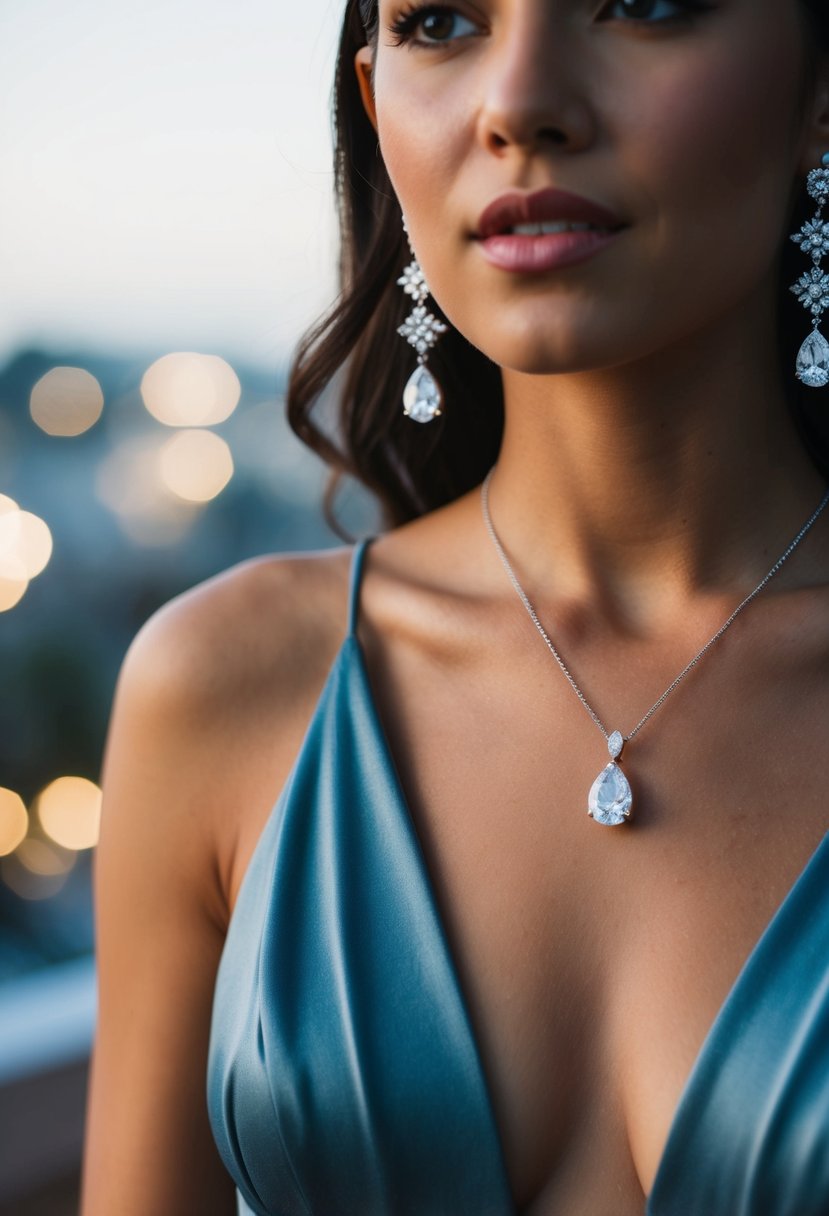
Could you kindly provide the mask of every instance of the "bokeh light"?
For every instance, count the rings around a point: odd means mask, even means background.
[[[30,512],[21,510],[16,502],[7,496],[0,494],[0,611],[5,611],[15,606],[25,593],[30,580],[43,571],[51,556],[53,547],[52,536],[47,524],[39,517]]]
[[[5,495],[0,495],[0,570],[2,570],[2,561],[4,557],[10,558],[16,557],[22,569],[23,564],[17,551],[21,536],[20,513],[19,505],[12,499]]]
[[[227,443],[219,436],[209,431],[197,429],[183,431],[166,441],[160,453],[161,476],[168,488],[182,499],[193,502],[205,502],[216,497],[227,484],[233,475],[233,459]]]
[[[29,511],[17,511],[17,539],[10,548],[13,557],[17,558],[28,578],[33,579],[45,569],[52,554],[52,534],[44,520]],[[8,516],[3,516],[0,520],[0,563],[5,552],[2,544],[1,525]]]
[[[0,566],[0,612],[9,610],[17,605],[27,590],[29,582],[21,562],[8,558]]]
[[[69,437],[76,436],[90,429],[101,416],[104,405],[104,396],[98,380],[89,372],[81,368],[69,366],[60,366],[52,369],[38,380],[31,391],[30,400],[30,411],[32,419],[46,433],[53,436]]]
[[[40,900],[47,899],[58,893],[65,884],[68,875],[76,863],[77,857],[75,853],[35,837],[26,837],[13,853],[0,859],[0,875],[7,886],[18,896],[27,900]]]
[[[5,855],[13,852],[26,837],[29,825],[29,816],[22,798],[15,792],[4,787],[0,787],[0,855]]]
[[[54,847],[53,843],[31,836],[22,841],[16,852],[16,858],[31,874],[47,878],[66,874],[74,867],[76,860],[76,852],[59,847]]]
[[[102,796],[100,788],[93,782],[78,776],[62,776],[51,782],[38,795],[35,804],[38,819],[43,829],[53,842],[67,849],[77,850],[91,848],[97,843],[99,834]]]
[[[241,395],[240,381],[232,367],[221,357],[190,352],[175,352],[164,356],[154,362],[145,373],[141,382],[141,395],[147,410],[159,421],[169,426],[201,427],[217,424],[227,419],[235,410]]]
[[[171,492],[162,479],[160,456],[162,441],[156,436],[131,438],[124,441],[101,462],[96,475],[96,489],[100,500],[115,513],[122,529],[133,542],[146,546],[173,546],[184,537],[196,518],[199,508]]]

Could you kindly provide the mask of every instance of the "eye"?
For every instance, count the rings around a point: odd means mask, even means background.
[[[627,20],[631,23],[658,24],[677,20],[688,19],[692,14],[709,10],[713,6],[706,0],[615,0],[605,8],[605,14],[613,18]]]
[[[414,47],[434,47],[448,44],[462,37],[477,33],[479,28],[470,20],[446,5],[415,5],[400,14],[388,27],[390,32],[395,35],[392,45],[397,46],[409,43]],[[416,30],[421,30],[424,37],[414,37]]]

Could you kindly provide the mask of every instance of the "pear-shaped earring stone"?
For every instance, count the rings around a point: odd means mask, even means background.
[[[796,373],[799,379],[809,387],[820,388],[829,384],[829,343],[816,328],[809,335],[804,342],[797,356]]]
[[[440,387],[431,373],[425,365],[419,364],[408,380],[403,393],[404,413],[415,421],[422,423],[428,423],[441,413],[442,395]]]

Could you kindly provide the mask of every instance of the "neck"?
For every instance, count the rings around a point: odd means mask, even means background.
[[[494,527],[509,553],[539,593],[590,601],[617,616],[640,619],[704,590],[747,593],[761,579],[819,503],[826,486],[805,449],[788,414],[770,323],[767,342],[757,341],[761,326],[748,326],[742,318],[634,365],[597,372],[551,376],[504,371],[505,427],[502,446],[489,491]]]

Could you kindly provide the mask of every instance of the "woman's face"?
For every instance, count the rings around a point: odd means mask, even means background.
[[[449,319],[473,344],[501,366],[535,374],[608,367],[655,352],[716,322],[724,313],[773,288],[773,274],[797,177],[819,160],[814,99],[805,97],[807,42],[799,0],[460,0],[416,9],[419,0],[380,0],[378,45],[356,57],[364,100],[378,131],[380,148],[430,289]],[[480,213],[504,192],[531,193],[551,187],[584,197],[610,210],[625,226],[586,259],[533,272],[496,265],[480,234]],[[536,247],[544,257],[564,244],[592,238],[554,236]],[[373,57],[373,98],[366,82]]]

